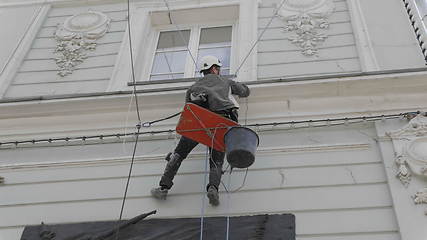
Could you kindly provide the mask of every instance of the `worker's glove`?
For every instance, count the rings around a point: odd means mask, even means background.
[[[192,93],[191,92],[190,97],[191,102],[198,104],[203,103],[207,101],[207,95],[204,93]]]

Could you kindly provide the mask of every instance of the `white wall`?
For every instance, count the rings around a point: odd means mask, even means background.
[[[206,206],[206,216],[259,214],[264,213],[292,213],[296,215],[297,236],[298,240],[317,240],[321,239],[396,240],[400,239],[383,164],[374,140],[369,137],[374,132],[371,124],[356,125],[295,130],[277,130],[260,132],[260,143],[255,164],[251,167],[245,184],[241,191],[231,194],[230,208],[227,207],[227,195],[221,186],[221,205],[216,208]],[[0,235],[9,234],[15,230],[19,233],[23,226],[41,223],[64,223],[88,221],[113,220],[117,218],[129,165],[129,159],[133,143],[123,145],[119,143],[54,147],[36,147],[1,150],[0,155],[1,160],[0,173],[7,181],[0,188],[0,215],[9,217],[0,219]],[[149,189],[157,185],[166,163],[163,156],[175,146],[174,139],[157,139],[140,142],[123,218],[130,218],[141,213],[157,209],[156,217],[196,217],[200,215],[203,192],[204,147],[200,147],[183,163],[167,201],[156,201],[150,197]],[[232,176],[231,189],[236,189],[243,183],[244,171],[236,170]],[[18,239],[17,235],[10,240]]]
[[[0,37],[1,41],[0,48],[0,75],[2,74],[5,67],[9,59],[12,55],[19,44],[23,36],[26,32],[32,21],[39,10],[40,6],[29,5],[31,6],[12,7],[8,7],[0,8]]]
[[[404,6],[404,2],[400,0],[356,0],[360,2],[364,18],[366,22],[368,34],[370,35],[371,42],[380,70],[399,69],[410,68],[425,67],[426,62],[423,57],[421,48],[416,38],[414,30],[410,22],[409,17]]]

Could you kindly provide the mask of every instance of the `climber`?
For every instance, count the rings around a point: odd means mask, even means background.
[[[249,88],[244,84],[233,81],[220,76],[220,72],[222,64],[215,56],[204,56],[201,60],[200,72],[204,75],[187,90],[185,101],[187,103],[193,103],[203,107],[213,112],[221,115],[234,121],[238,122],[238,115],[237,110],[239,106],[233,95],[241,97],[248,97],[250,93]],[[165,200],[168,192],[171,188],[173,184],[173,179],[177,172],[182,162],[188,155],[199,143],[186,137],[181,136],[180,140],[174,151],[170,153],[166,156],[166,161],[168,161],[158,187],[151,190],[152,196],[158,199]],[[207,196],[211,205],[215,206],[219,205],[219,198],[218,191],[221,179],[223,162],[225,153],[209,148],[210,154],[210,165],[209,182],[207,186]]]

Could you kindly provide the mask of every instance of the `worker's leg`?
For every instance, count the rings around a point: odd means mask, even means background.
[[[173,183],[173,179],[175,176],[182,162],[188,155],[198,144],[198,143],[190,139],[183,136],[182,136],[178,144],[173,153],[169,154],[166,160],[168,161],[163,175],[160,181],[160,186],[164,189],[169,189],[172,187]]]
[[[210,167],[209,179],[209,183],[207,187],[207,195],[209,199],[210,204],[214,206],[220,205],[219,204],[219,198],[218,191],[220,183],[221,183],[222,169],[225,153],[210,149],[211,150]]]

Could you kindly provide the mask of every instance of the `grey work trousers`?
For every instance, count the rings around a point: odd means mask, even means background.
[[[186,137],[182,136],[169,161],[168,162],[163,175],[160,181],[160,186],[163,188],[170,189],[173,184],[173,180],[182,162],[188,155],[199,143]],[[209,182],[207,186],[207,190],[210,186],[214,186],[217,190],[221,181],[222,171],[222,165],[223,167],[225,153],[209,148],[209,163],[210,167],[209,178]],[[179,156],[173,156],[176,152]]]

